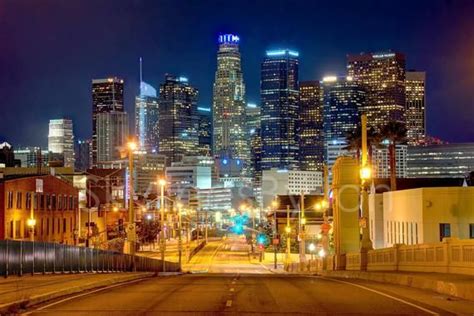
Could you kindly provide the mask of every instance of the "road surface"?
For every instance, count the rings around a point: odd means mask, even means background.
[[[398,315],[433,315],[474,314],[474,303],[443,296],[435,293],[406,287],[363,281],[353,281],[323,278],[316,276],[301,276],[272,272],[267,266],[249,258],[245,240],[237,237],[232,237],[225,240],[211,242],[184,267],[192,273],[179,276],[157,277],[138,282],[123,284],[88,292],[33,308],[29,313],[35,315],[168,315],[203,314],[207,315],[236,314],[251,314],[294,315],[298,314],[325,315],[344,314],[359,315],[367,314]]]
[[[457,301],[450,301],[425,292],[397,286],[384,287],[373,283],[361,282],[354,283],[341,280],[326,279],[318,277],[282,275],[200,274],[188,274],[180,276],[158,277],[139,282],[126,284],[89,293],[44,305],[32,311],[32,315],[168,315],[201,314],[211,315],[220,314],[285,314],[289,315],[302,314],[322,315],[341,314],[359,315],[364,314],[419,315],[449,315],[448,310],[466,314],[474,312],[473,302]]]

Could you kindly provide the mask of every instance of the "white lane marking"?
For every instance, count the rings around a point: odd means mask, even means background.
[[[231,307],[232,305],[232,300],[227,300],[226,303],[226,307]]]
[[[423,307],[410,302],[393,296],[382,292],[362,285],[356,284],[349,282],[331,278],[323,277],[322,279],[328,280],[339,283],[351,285],[380,295],[408,305],[423,311],[429,314],[434,315],[441,315],[438,313],[430,310]]]
[[[69,297],[63,299],[37,308],[36,309],[22,314],[23,315],[29,315],[37,311],[40,311],[53,306],[56,305],[78,298],[95,293],[113,288],[134,283],[145,280],[143,279],[136,279],[138,280],[134,280],[113,285],[90,291]]]
[[[235,280],[230,283],[235,284],[236,284],[236,281]]]
[[[230,292],[234,292],[234,288],[230,288]]]

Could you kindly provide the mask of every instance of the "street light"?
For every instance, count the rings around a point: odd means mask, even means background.
[[[130,245],[130,254],[135,257],[136,229],[135,225],[136,217],[135,219],[134,200],[133,173],[133,161],[134,157],[133,156],[134,152],[137,148],[137,144],[133,141],[129,141],[127,144],[128,149],[129,165],[129,231],[128,229],[129,235],[128,237]],[[135,258],[132,259],[132,266],[134,272],[135,270]]]
[[[315,244],[314,243],[310,243],[308,247],[309,252],[310,250],[311,256],[311,260],[313,260],[313,255],[316,248]]]
[[[179,269],[181,272],[182,268],[182,217],[181,219],[182,214],[182,210],[183,204],[180,202],[177,203],[178,213],[178,243],[179,263]]]
[[[30,229],[30,239],[33,243],[34,242],[34,238],[35,230],[36,220],[34,216],[34,200],[35,195],[34,192],[31,192],[30,207],[30,217],[27,221],[27,225]]]
[[[164,273],[166,268],[165,263],[165,255],[166,243],[164,233],[164,222],[165,218],[164,199],[164,189],[166,184],[166,180],[161,178],[157,181],[160,186],[161,193],[160,198],[160,248],[162,264],[162,269]]]

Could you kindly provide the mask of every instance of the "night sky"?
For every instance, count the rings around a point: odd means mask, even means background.
[[[308,0],[278,1],[231,1],[57,0],[0,0],[0,142],[7,141],[15,145],[47,145],[48,120],[54,118],[69,117],[73,119],[76,138],[88,138],[91,133],[91,79],[114,75],[124,78],[126,83],[126,109],[131,114],[139,78],[138,57],[144,57],[144,79],[156,88],[167,72],[185,76],[200,90],[199,105],[210,106],[214,73],[216,65],[217,34],[231,32],[240,35],[244,75],[246,81],[248,102],[259,103],[259,68],[266,49],[286,47],[300,51],[300,80],[319,80],[326,74],[345,74],[346,53],[373,52],[390,49],[403,52],[407,55],[407,68],[427,71],[428,133],[451,142],[474,141],[474,0],[435,1],[312,1]]]

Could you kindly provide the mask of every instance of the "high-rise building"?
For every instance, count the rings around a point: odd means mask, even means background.
[[[106,138],[108,135],[99,135],[97,125],[97,116],[101,113],[108,113],[113,112],[120,113],[124,113],[124,80],[114,77],[113,78],[97,79],[92,80],[92,165],[96,165],[98,161],[98,137]]]
[[[42,149],[38,147],[26,147],[14,149],[15,160],[16,159],[20,160],[21,163],[21,167],[28,168],[35,167],[39,167],[38,163],[42,167],[47,167],[49,164],[49,160],[50,152],[46,149]]]
[[[127,113],[120,111],[112,111],[108,112],[101,112],[96,114],[96,129],[97,133],[96,146],[97,144],[96,153],[96,165],[101,162],[116,160],[120,158],[120,152],[125,145],[129,134],[128,117]]]
[[[199,121],[197,101],[198,99],[198,90],[190,85],[187,78],[181,77],[177,77],[170,75],[166,75],[164,83],[160,85],[159,109],[159,153],[166,156],[168,165],[174,162],[179,162],[185,156],[195,156],[199,150]]]
[[[323,116],[323,90],[319,81],[305,81],[300,83],[300,107],[298,124],[300,169],[306,171],[322,171],[324,156]]]
[[[90,168],[91,164],[91,140],[77,140],[75,143],[75,169],[77,170],[84,171]]]
[[[358,55],[348,55],[347,60],[348,75],[363,86],[367,92],[367,101],[360,110],[362,114],[366,114],[369,126],[373,126],[377,130],[389,121],[396,121],[405,122],[405,57],[402,53],[385,52],[383,53],[365,53]]]
[[[299,147],[297,133],[297,122],[299,115],[299,107],[298,56],[298,52],[286,49],[281,50],[267,51],[266,56],[261,66],[261,123],[262,153],[261,164],[262,170],[268,170],[273,168],[282,169],[297,169],[299,164],[298,157],[298,153]]]
[[[357,126],[359,122],[359,109],[364,106],[366,101],[366,92],[357,82],[353,81],[351,77],[342,77],[328,76],[323,79],[322,83],[324,92],[323,99],[323,121],[325,154],[325,161],[330,171],[336,157],[347,153],[344,149],[347,144],[346,140],[348,133],[352,132]],[[337,151],[337,155],[333,154]]]
[[[407,137],[409,145],[417,145],[424,142],[426,135],[426,92],[425,88],[426,82],[426,73],[417,71],[407,71],[406,74],[405,86],[406,92],[406,117]]]
[[[213,89],[213,154],[223,159],[235,159],[243,162],[244,166],[240,172],[244,173],[248,173],[248,168],[250,156],[250,152],[248,139],[246,131],[245,117],[245,88],[241,66],[241,56],[239,50],[239,36],[232,34],[225,34],[218,37],[219,46],[217,54],[217,67]]]
[[[255,104],[251,103],[247,104],[246,114],[247,132],[249,136],[251,157],[250,155],[250,165],[249,172],[254,181],[254,187],[260,187],[261,181],[261,151],[262,147],[261,140],[261,108]]]
[[[415,178],[419,177],[424,178],[462,178],[466,176],[474,170],[474,143],[454,143],[452,144],[447,144],[423,146],[412,146],[408,147],[407,160],[407,169],[408,177]]]
[[[159,108],[159,104],[156,90],[150,85],[143,81],[140,81],[140,93],[135,99],[135,133],[137,137],[140,150],[145,150],[149,152],[158,152],[159,146],[159,133],[158,128]]]
[[[212,155],[212,113],[210,108],[204,107],[198,107],[199,123],[199,155],[210,156]]]
[[[53,119],[49,121],[48,146],[48,150],[54,154],[60,154],[63,159],[64,167],[74,167],[74,146],[73,125],[72,120],[68,119]]]
[[[386,147],[375,147],[375,145],[372,149],[372,160],[373,170],[372,170],[374,178],[390,178],[390,162],[389,149]],[[396,178],[407,178],[407,145],[396,145],[395,151],[396,171]]]

